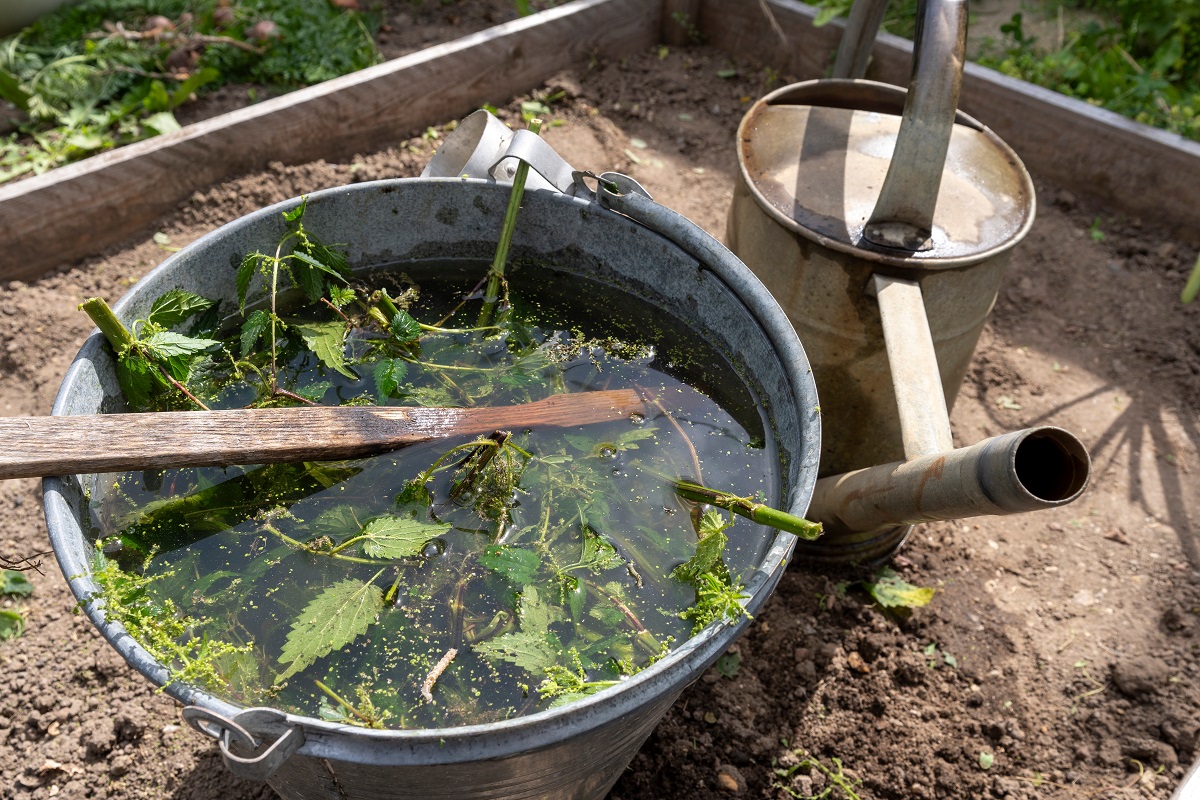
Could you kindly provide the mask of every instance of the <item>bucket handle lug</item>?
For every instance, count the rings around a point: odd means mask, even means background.
[[[242,779],[265,782],[306,742],[303,727],[279,725],[284,720],[279,713],[269,709],[247,709],[232,719],[198,706],[188,706],[182,710],[182,717],[188,725],[202,734],[217,740],[225,764],[231,773]],[[265,741],[255,737],[246,727],[269,728],[277,737],[259,751]],[[235,747],[252,755],[244,756],[233,751]],[[245,728],[239,721],[248,723]],[[255,722],[267,724],[255,726]]]

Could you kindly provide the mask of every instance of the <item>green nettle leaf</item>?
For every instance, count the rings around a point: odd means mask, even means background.
[[[306,210],[308,197],[303,196],[300,203],[294,210],[283,212],[284,219],[289,223],[297,222],[301,220]]]
[[[175,289],[162,294],[153,304],[148,316],[148,322],[158,325],[164,328],[169,328],[198,313],[205,311],[215,305],[215,302],[204,297],[183,290]]]
[[[349,505],[340,505],[326,510],[307,524],[307,531],[314,536],[328,536],[337,539],[351,533],[356,533],[361,530],[362,526],[354,515],[353,507]]]
[[[874,577],[874,582],[865,582],[864,586],[874,599],[883,607],[901,607],[914,608],[927,605],[932,599],[935,593],[935,589],[916,587],[906,582],[891,569],[885,567],[878,571]]]
[[[140,340],[140,344],[158,358],[167,359],[178,356],[189,356],[222,344],[217,340],[191,337],[168,331],[162,331]]]
[[[583,554],[580,560],[580,565],[596,573],[602,572],[622,564],[620,557],[613,546],[599,535],[587,529],[584,540]]]
[[[329,296],[330,302],[336,307],[340,309],[354,301],[356,297],[356,291],[350,287],[330,286]]]
[[[356,375],[345,366],[344,342],[346,331],[345,323],[335,320],[327,322],[297,322],[290,324],[300,335],[308,348],[318,356],[322,363],[351,379],[357,379]]]
[[[320,658],[347,645],[367,630],[383,607],[383,591],[372,583],[347,579],[328,587],[309,603],[294,621],[278,661],[288,666],[274,679],[277,685],[316,662]]]
[[[252,312],[243,322],[240,339],[240,351],[243,358],[249,355],[254,346],[270,326],[270,315],[267,311],[259,309]]]
[[[123,393],[131,405],[138,407],[144,407],[148,405],[150,400],[150,395],[154,387],[156,378],[153,367],[146,359],[139,354],[130,353],[119,359],[116,368],[118,381]]]
[[[23,617],[19,612],[10,610],[2,610],[0,613],[0,641],[5,641],[17,638],[22,635],[25,629],[25,622]]]
[[[320,403],[324,396],[333,385],[331,381],[317,381],[303,386],[296,387],[295,392],[301,396],[315,403]]]
[[[325,281],[321,276],[322,272],[342,282],[346,280],[339,271],[333,267],[328,265],[312,255],[301,250],[296,250],[290,255],[293,260],[292,267],[296,283],[306,294],[310,301],[318,299],[323,293],[325,288]]]
[[[728,537],[719,529],[711,532],[698,542],[696,552],[691,559],[675,568],[671,574],[672,578],[688,583],[697,583],[703,575],[710,573],[720,560]]]
[[[407,363],[401,359],[390,359],[384,358],[377,363],[374,372],[374,377],[379,403],[383,404],[399,387],[407,372]]]
[[[24,596],[33,593],[33,585],[25,576],[22,572],[18,571],[6,569],[0,572],[0,594],[7,595],[17,595]]]
[[[564,434],[564,439],[576,450],[582,453],[591,453],[596,443],[595,439],[586,435],[572,434]]]
[[[504,634],[474,646],[476,651],[484,658],[509,662],[530,672],[542,672],[557,663],[562,653],[562,645],[550,630],[550,625],[564,618],[563,611],[556,606],[543,604],[535,586],[527,586],[522,594],[519,612],[520,625],[517,631]]]
[[[402,343],[414,342],[419,338],[421,330],[420,325],[407,311],[400,309],[391,321],[390,327],[393,337]]]
[[[447,524],[425,522],[405,517],[386,516],[370,521],[364,526],[360,535],[363,540],[361,547],[363,555],[371,558],[390,559],[413,557],[420,555],[422,549],[427,542],[446,533],[452,527]]]
[[[259,262],[268,257],[261,253],[256,251],[246,255],[239,266],[236,277],[236,287],[240,312],[244,313],[247,293]]]
[[[702,539],[715,533],[721,533],[725,530],[733,526],[734,523],[731,517],[721,513],[714,509],[709,509],[702,515],[699,534]]]
[[[536,552],[523,548],[500,545],[490,545],[478,558],[483,566],[517,584],[524,585],[532,582],[541,564],[541,560]]]

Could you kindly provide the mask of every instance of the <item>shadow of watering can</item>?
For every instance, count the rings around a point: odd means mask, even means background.
[[[1041,427],[1005,434],[965,448],[954,449],[948,417],[980,333],[996,299],[1011,248],[1027,234],[1034,216],[1034,187],[1020,160],[993,132],[956,108],[962,80],[967,20],[967,0],[931,0],[920,4],[909,90],[861,79],[887,1],[857,0],[838,54],[834,77],[786,86],[757,101],[738,129],[739,174],[726,232],[730,247],[778,299],[796,329],[810,359],[819,392],[824,425],[820,476],[808,516],[827,526],[823,539],[799,547],[805,557],[836,561],[877,561],[900,548],[914,523],[989,514],[1008,514],[1063,505],[1077,498],[1088,483],[1091,459],[1077,437],[1057,427]]]

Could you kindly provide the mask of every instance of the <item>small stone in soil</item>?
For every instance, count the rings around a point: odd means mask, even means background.
[[[1104,538],[1125,545],[1129,545],[1130,543],[1128,539],[1120,528],[1113,528],[1104,534]]]
[[[1124,694],[1135,699],[1154,694],[1157,690],[1166,686],[1169,680],[1169,669],[1165,663],[1157,659],[1146,657],[1131,657],[1117,663],[1113,668],[1113,680],[1118,689]]]
[[[746,790],[747,784],[737,767],[727,764],[719,767],[718,770],[716,780],[718,788],[723,792],[736,795],[742,795]]]

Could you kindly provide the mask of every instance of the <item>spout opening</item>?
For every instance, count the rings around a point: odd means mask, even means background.
[[[1072,501],[1084,490],[1090,478],[1090,458],[1085,447],[1075,436],[1059,428],[1046,427],[1033,430],[1019,442],[1015,455],[1015,470],[1017,478],[1025,489],[1039,500],[1052,504],[1064,504]]]

